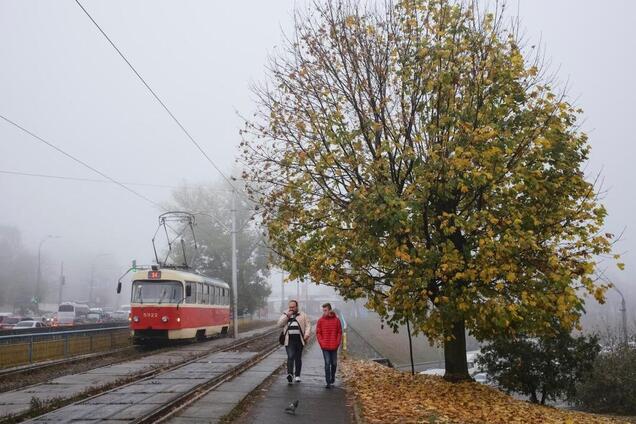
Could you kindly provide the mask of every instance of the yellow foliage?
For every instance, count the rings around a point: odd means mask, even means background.
[[[569,423],[586,424],[617,424],[626,422],[618,419],[536,405],[515,398],[488,386],[473,382],[454,384],[447,382],[440,377],[421,375],[412,376],[408,373],[385,367],[374,362],[345,360],[342,365],[346,387],[360,407],[364,422],[371,424],[398,423],[426,423],[430,422],[460,424],[557,424]]]

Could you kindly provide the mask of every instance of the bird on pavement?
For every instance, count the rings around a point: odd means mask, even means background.
[[[299,402],[298,400],[294,400],[293,402],[288,405],[285,409],[285,412],[289,414],[295,415],[295,411],[298,406]]]

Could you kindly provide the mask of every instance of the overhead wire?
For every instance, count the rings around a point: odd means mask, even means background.
[[[76,162],[96,173],[106,179],[156,207],[162,210],[164,210],[163,206],[136,191],[124,184],[118,181],[80,159],[41,137],[17,123],[0,114],[0,118],[15,127],[39,141],[43,143],[67,157]]]
[[[99,31],[106,39],[137,77],[152,95],[184,133],[191,142],[212,166],[225,180],[232,188],[234,192],[238,192],[231,179],[226,176],[195,139],[164,102],[151,87],[117,46],[82,4],[79,0],[75,0],[76,3]]]
[[[105,183],[110,184],[113,182],[108,180],[67,176],[36,173],[24,172],[20,171],[0,170],[0,174],[43,178],[64,180],[97,183]],[[178,186],[148,183],[126,182],[122,181],[121,183],[130,186],[141,186],[161,188],[171,189],[190,188],[198,187],[195,185],[191,185],[187,184],[180,186]],[[222,193],[226,193],[231,192],[231,190],[217,189],[206,189],[206,191]]]

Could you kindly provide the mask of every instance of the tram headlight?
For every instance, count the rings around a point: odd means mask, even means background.
[[[165,323],[167,323],[169,319],[168,316],[162,316],[161,321]]]
[[[133,316],[133,321],[137,323],[138,321],[139,323],[139,317],[137,316]]]
[[[176,320],[179,324],[181,321],[180,317],[177,317]]]

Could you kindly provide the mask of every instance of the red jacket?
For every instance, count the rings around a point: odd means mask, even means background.
[[[342,336],[342,330],[340,320],[332,311],[327,317],[322,317],[318,320],[316,328],[316,336],[321,348],[325,350],[337,350],[341,342]]]

